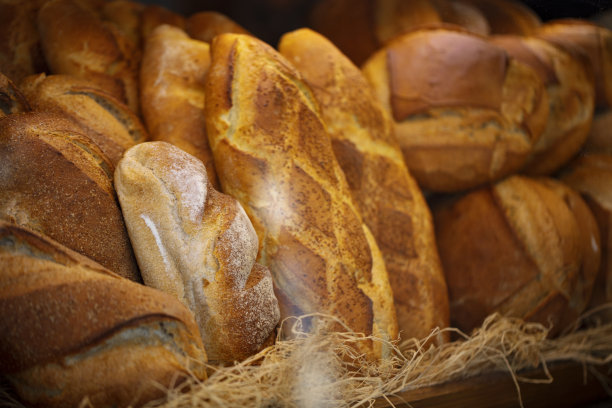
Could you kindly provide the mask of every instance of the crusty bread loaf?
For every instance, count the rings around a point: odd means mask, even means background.
[[[17,83],[26,76],[44,71],[46,66],[40,43],[40,37],[36,27],[36,14],[44,0],[0,0],[0,72],[7,76],[13,81]]]
[[[29,227],[92,259],[118,274],[136,281],[140,280],[138,269],[112,185],[112,165],[95,144],[83,134],[82,129],[72,121],[56,114],[36,112],[9,115],[0,119],[0,162],[2,166],[0,173],[0,218]]]
[[[146,41],[141,69],[140,81],[142,114],[153,140],[164,141],[173,144],[202,161],[205,165],[209,179],[215,188],[220,188],[206,132],[204,116],[205,95],[204,90],[204,80],[210,64],[209,44],[192,39],[181,29],[170,25],[160,25],[150,34]]]
[[[93,83],[88,80],[68,75],[50,75],[40,74],[25,78],[21,85],[21,89],[32,106],[33,110],[62,114],[79,124],[83,133],[94,142],[115,166],[126,149],[148,139],[147,131],[137,115],[126,105]]]
[[[489,25],[491,34],[532,35],[542,24],[540,17],[528,6],[523,2],[519,0],[459,0],[477,8],[485,17]]]
[[[333,314],[352,331],[391,339],[397,337],[397,324],[391,289],[382,257],[370,230],[364,225],[353,201],[344,175],[335,158],[325,125],[320,116],[315,98],[293,66],[270,46],[249,35],[223,34],[216,37],[211,46],[211,64],[206,84],[206,113],[207,129],[223,191],[238,199],[251,219],[259,238],[260,246],[258,259],[270,268],[277,287],[282,317],[315,313]],[[384,355],[388,350],[378,343],[363,343],[363,352],[374,358]]]
[[[561,180],[580,193],[583,197],[593,213],[598,224],[601,237],[601,264],[590,307],[595,307],[612,301],[612,153],[590,153],[579,156],[564,169],[560,176]],[[612,311],[608,309],[606,316],[612,322]]]
[[[482,35],[488,35],[490,32],[489,22],[484,15],[482,11],[475,6],[467,2],[460,0],[430,0],[439,14],[442,21],[446,23],[453,24],[463,27],[471,32]]]
[[[612,52],[612,31],[606,28],[584,20],[572,19],[562,19],[547,22],[538,29],[536,35],[570,52],[576,57],[581,59],[585,65],[592,73],[595,82],[596,106],[603,108],[612,108]]]
[[[423,189],[444,192],[459,191],[497,180],[520,169],[524,164],[547,123],[548,111],[547,95],[543,83],[534,70],[510,57],[505,51],[484,38],[464,31],[447,28],[429,28],[412,31],[397,38],[372,56],[361,68],[374,88],[379,99],[395,121],[395,131],[408,167]]]
[[[586,141],[592,123],[594,110],[594,85],[590,76],[581,63],[564,50],[536,37],[502,36],[493,36],[492,41],[503,48],[513,57],[536,70],[545,84],[550,108],[546,127],[534,146],[523,172],[533,175],[551,175],[578,153]]]
[[[31,111],[30,105],[25,97],[15,84],[6,76],[0,72],[0,117],[6,116],[15,113]]]
[[[206,356],[193,315],[182,304],[166,294],[119,277],[96,263],[46,237],[13,224],[0,221],[0,329],[0,372],[11,382],[20,398],[31,407],[77,407],[86,397],[94,407],[138,406],[165,395],[160,385],[167,387],[191,375],[204,380]]]
[[[142,31],[141,24],[142,14],[147,6],[142,2],[126,0],[111,0],[104,3],[101,13],[102,19],[111,23],[121,31],[129,40],[132,44],[134,49],[140,50],[142,46]]]
[[[593,153],[604,153],[612,155],[612,109],[599,112],[594,115],[591,129],[582,151]]]
[[[434,204],[432,208],[438,246],[449,290],[451,324],[467,332],[480,325],[485,317],[494,312],[538,322],[551,327],[550,335],[556,335],[583,312],[589,300],[600,260],[599,232],[593,216],[579,194],[554,179],[534,179],[523,176],[512,176],[489,187],[474,190],[448,202]]]
[[[209,182],[202,162],[173,145],[163,142],[150,142],[137,145],[126,152],[115,173],[115,185],[131,240],[134,248],[145,284],[162,290],[178,298],[194,312],[210,361],[231,363],[254,354],[273,341],[276,334],[274,330],[279,320],[279,310],[269,270],[255,262],[258,248],[257,236],[245,212],[236,200],[215,190]]]
[[[141,37],[144,44],[148,37],[153,31],[157,27],[165,24],[174,26],[184,30],[186,25],[186,18],[180,14],[174,12],[162,6],[152,4],[154,5],[147,5],[141,15]]]
[[[222,33],[231,33],[250,34],[246,29],[222,13],[211,11],[201,11],[193,14],[187,18],[185,30],[192,38],[209,43],[210,43],[215,36]]]
[[[129,106],[134,112],[138,112],[138,58],[134,57],[136,52],[124,34],[111,24],[103,22],[99,15],[72,0],[50,0],[43,5],[38,14],[37,25],[45,58],[52,73],[72,75],[88,79]]]
[[[436,327],[443,328],[449,326],[447,290],[436,246],[431,215],[422,193],[406,167],[401,150],[393,132],[392,120],[380,104],[360,70],[326,38],[307,28],[284,34],[277,49],[298,69],[320,105],[321,115],[328,129],[335,155],[346,176],[349,187],[365,223],[371,230],[382,252],[394,296],[401,338],[425,338]]]

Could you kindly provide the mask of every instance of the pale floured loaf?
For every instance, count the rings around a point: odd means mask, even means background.
[[[274,340],[279,311],[269,270],[255,262],[258,246],[258,238],[245,212],[236,200],[215,190],[208,180],[203,163],[180,149],[166,142],[147,142],[135,146],[127,151],[115,171],[115,185],[132,244],[134,248],[145,284],[167,292],[179,299],[194,312],[210,360],[219,363],[231,363],[245,358],[257,352]]]
[[[236,34],[223,34],[216,37],[211,46],[212,58],[206,85],[206,111],[207,129],[223,191],[237,198],[251,219],[260,239],[259,260],[270,268],[278,290],[282,317],[315,313],[334,315],[352,331],[391,339],[397,336],[397,324],[392,294],[382,256],[370,231],[363,223],[351,196],[344,174],[335,158],[325,125],[320,116],[315,98],[294,67],[270,46],[251,36]],[[379,357],[386,351],[375,343],[363,347],[370,356]]]
[[[405,165],[401,150],[393,132],[393,123],[378,101],[361,71],[326,38],[308,29],[301,29],[284,35],[279,44],[279,50],[301,73],[320,105],[322,117],[327,126],[335,155],[346,176],[349,187],[366,225],[370,228],[383,254],[394,296],[401,338],[425,338],[436,327],[443,328],[449,326],[447,289],[436,247],[430,211],[418,186]]]

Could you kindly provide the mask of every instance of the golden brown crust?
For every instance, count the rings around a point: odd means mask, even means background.
[[[202,161],[206,167],[208,177],[214,187],[218,188],[219,184],[206,132],[204,116],[205,95],[204,88],[205,77],[210,64],[209,44],[191,39],[182,29],[167,25],[161,25],[156,28],[147,39],[141,69],[141,97],[142,113],[153,140],[164,141],[173,144]]]
[[[463,190],[496,180],[519,170],[524,164],[546,125],[548,116],[548,98],[542,81],[531,68],[507,56],[503,49],[490,44],[487,39],[465,31],[443,27],[431,27],[412,31],[397,38],[372,56],[361,69],[374,88],[379,100],[395,119],[395,132],[405,157],[406,164],[423,189],[447,192]],[[456,47],[457,42],[466,47]]]
[[[32,228],[45,234],[70,248],[91,258],[118,274],[136,281],[140,280],[138,270],[112,186],[112,165],[104,155],[90,139],[83,135],[79,126],[70,120],[56,114],[32,112],[12,115],[0,119],[0,154],[3,165],[0,193],[0,210],[1,218]]]
[[[128,105],[134,112],[138,113],[138,86],[137,79],[138,58],[134,57],[136,51],[130,47],[130,43],[121,32],[110,24],[104,23],[98,15],[71,0],[50,0],[38,12],[38,28],[45,57],[52,73],[72,75],[90,80],[109,93]]]
[[[193,316],[188,310],[170,296],[122,278],[85,257],[38,233],[0,220],[0,259],[3,265],[0,292],[0,325],[4,334],[0,343],[0,365],[23,399],[35,406],[74,406],[86,397],[106,406],[116,404],[123,406],[133,400],[143,402],[160,395],[160,390],[149,381],[157,381],[169,386],[174,375],[190,371],[200,379],[206,376],[202,364],[206,357]]]
[[[523,171],[532,175],[551,175],[569,161],[583,146],[589,134],[592,122],[594,109],[594,89],[592,81],[581,63],[562,49],[536,37],[498,36],[491,39],[494,43],[504,48],[511,56],[528,65],[537,71],[546,86],[550,108],[546,127],[536,143]]]
[[[530,8],[522,2],[514,0],[459,0],[477,8],[487,19],[491,34],[505,34],[530,35],[534,33],[542,23],[540,17]]]
[[[126,105],[93,83],[87,80],[68,75],[41,75],[28,77],[20,84],[23,92],[31,103],[34,110],[63,114],[73,120],[80,125],[84,133],[96,144],[115,166],[125,150],[134,145],[148,139],[147,131],[136,114]]]
[[[36,15],[44,0],[1,0],[0,5],[0,72],[18,83],[24,76],[46,71],[46,64],[40,44],[40,37],[36,27]]]
[[[195,39],[209,43],[210,43],[217,34],[227,33],[250,34],[247,30],[224,14],[212,11],[202,11],[204,12],[193,13],[186,21],[186,27],[185,29],[189,36]]]
[[[13,82],[6,76],[0,72],[0,118],[15,113],[26,112],[31,110],[30,105],[25,97]]]
[[[605,110],[601,112],[596,112],[594,115],[591,129],[583,148],[584,152],[595,153],[603,153],[612,155],[612,137],[610,137],[610,132],[612,128],[612,109],[610,110]]]
[[[320,105],[322,117],[329,131],[335,155],[346,176],[351,191],[365,222],[373,233],[384,257],[394,297],[398,318],[398,325],[402,338],[424,338],[436,327],[443,328],[449,326],[447,289],[436,248],[430,211],[419,188],[406,167],[398,144],[394,137],[392,121],[377,101],[366,80],[358,69],[328,40],[311,30],[302,29],[284,35],[279,44],[279,50],[301,73]]]
[[[112,23],[128,38],[135,50],[140,50],[142,46],[142,39],[141,20],[142,14],[146,6],[140,2],[125,0],[112,0],[104,3],[101,13],[103,19]]]
[[[606,28],[592,23],[585,20],[563,19],[548,22],[542,25],[537,32],[537,36],[558,46],[569,52],[576,58],[580,59],[588,70],[592,73],[595,84],[595,102],[597,107],[612,107],[612,76],[608,73],[612,72],[612,31]]]
[[[448,283],[451,308],[451,323],[467,332],[478,326],[487,315],[494,312],[540,322],[545,325],[553,324],[551,335],[558,333],[584,310],[599,263],[599,237],[591,214],[577,194],[564,188],[551,179],[532,179],[520,176],[513,176],[490,187],[468,193],[449,203],[436,205],[433,209],[438,246]],[[585,244],[596,242],[587,248]]]
[[[279,320],[278,304],[273,291],[270,271],[255,263],[258,247],[257,236],[241,205],[234,199],[213,189],[208,179],[205,168],[201,162],[175,146],[164,142],[150,142],[137,145],[126,152],[115,173],[115,184],[125,220],[145,284],[172,294],[190,308],[195,314],[209,358],[214,362],[229,363],[244,359],[260,350],[275,336],[274,329]]]
[[[391,291],[381,255],[369,230],[364,226],[351,198],[346,180],[335,158],[325,126],[319,115],[315,99],[294,68],[280,55],[267,45],[251,36],[234,34],[222,34],[213,41],[211,66],[206,85],[207,98],[206,111],[207,128],[223,190],[239,200],[251,218],[260,240],[259,260],[270,268],[276,284],[294,304],[300,313],[324,312],[336,315],[353,330],[390,338],[397,336],[397,326]],[[383,350],[370,350],[367,354],[380,357]]]
[[[158,5],[147,5],[142,13],[141,20],[141,36],[143,43],[146,42],[149,36],[153,31],[157,27],[164,24],[174,26],[183,30],[185,29],[186,21],[185,17],[166,8]]]

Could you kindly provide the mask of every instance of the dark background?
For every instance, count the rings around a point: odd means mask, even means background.
[[[317,0],[177,0],[173,1],[165,0],[140,0],[145,4],[158,4],[187,16],[196,12],[214,10],[225,14],[260,38],[274,45],[283,33],[306,26],[308,13]],[[612,0],[521,0],[540,16],[543,21],[562,18],[577,18],[592,19],[604,12],[612,10]]]

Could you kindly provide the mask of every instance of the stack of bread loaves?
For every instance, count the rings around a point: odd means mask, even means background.
[[[247,359],[292,334],[289,316],[301,316],[301,328],[323,334],[338,330],[360,333],[365,341],[352,343],[358,354],[374,362],[389,355],[393,341],[405,348],[449,325],[468,331],[479,326],[487,315],[496,312],[550,325],[550,336],[558,334],[586,309],[612,300],[612,144],[608,124],[612,102],[612,34],[605,28],[581,21],[545,22],[518,0],[321,0],[310,8],[310,27],[284,33],[277,46],[266,43],[249,27],[211,9],[183,15],[165,8],[126,0],[0,0],[0,371],[19,400],[33,407],[67,407],[87,401],[97,407],[139,406],[163,395],[162,389],[187,379],[206,380],[210,365],[226,366]],[[445,333],[426,345],[451,341]]]

